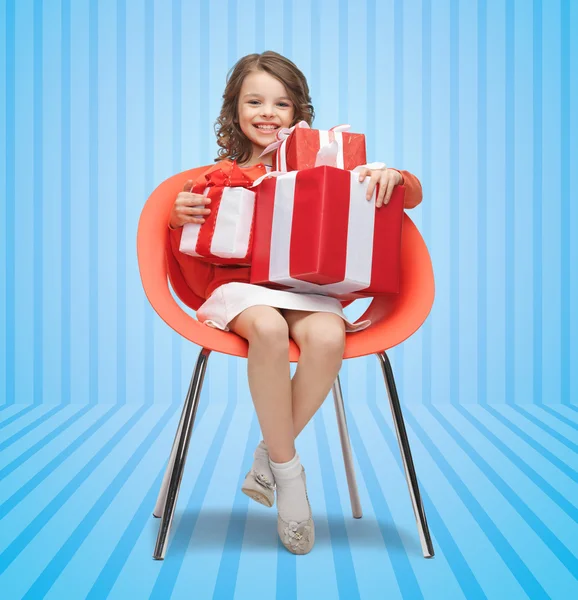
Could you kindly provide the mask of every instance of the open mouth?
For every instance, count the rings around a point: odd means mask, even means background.
[[[276,132],[279,128],[278,126],[269,127],[265,127],[254,125],[253,125],[257,130],[265,134],[272,133]]]

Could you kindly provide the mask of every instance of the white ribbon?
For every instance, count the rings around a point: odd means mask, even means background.
[[[276,134],[277,140],[268,145],[259,157],[259,158],[273,150],[279,148],[291,133],[297,128],[306,128],[310,129],[309,125],[306,121],[302,120],[294,126],[290,128],[283,128],[279,130]]]
[[[281,175],[285,175],[288,173],[281,171],[271,171],[267,173],[258,178],[250,187],[255,187],[261,183],[261,182],[267,178],[272,177],[272,176],[277,177]]]

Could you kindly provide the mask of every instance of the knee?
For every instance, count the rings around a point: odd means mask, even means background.
[[[275,312],[262,315],[254,321],[251,331],[249,342],[265,345],[270,349],[288,350],[289,344],[289,332],[287,323],[281,314]]]
[[[313,323],[304,333],[302,337],[302,348],[321,356],[332,356],[342,359],[345,347],[345,328],[341,318],[339,322],[334,321]]]

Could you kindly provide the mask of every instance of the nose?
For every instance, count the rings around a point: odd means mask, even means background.
[[[263,105],[262,110],[262,116],[265,117],[270,117],[274,116],[274,110],[272,106],[269,106]]]

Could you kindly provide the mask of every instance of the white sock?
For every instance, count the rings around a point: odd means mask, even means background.
[[[274,478],[269,462],[269,457],[267,448],[263,440],[261,440],[254,453],[253,470],[263,475],[273,484],[274,482]]]
[[[301,475],[303,469],[297,451],[293,459],[285,463],[277,463],[270,460],[271,469],[275,478],[277,489],[277,505],[279,514],[284,521],[294,521],[299,522],[308,520],[311,516],[308,500],[306,494],[305,484]]]

